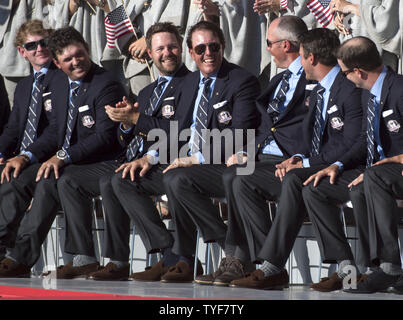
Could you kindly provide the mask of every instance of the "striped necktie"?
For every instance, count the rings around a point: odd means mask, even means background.
[[[148,106],[145,110],[145,114],[151,116],[154,112],[157,106],[163,90],[165,84],[168,80],[164,77],[160,77],[158,84],[155,88],[152,95]],[[139,136],[136,135],[130,142],[127,148],[126,155],[126,159],[127,161],[131,161],[136,158],[137,155],[142,142],[143,142],[143,138]]]
[[[41,72],[37,72],[35,75],[35,80],[33,84],[33,89],[29,109],[27,122],[25,128],[23,139],[21,144],[20,151],[26,150],[26,149],[37,137],[37,126],[39,121],[38,114],[39,108],[42,106],[39,106],[38,99],[42,91],[42,82],[44,78],[45,74]]]
[[[71,96],[69,104],[68,114],[67,125],[64,142],[62,149],[66,151],[69,147],[72,134],[72,130],[73,128],[75,115],[77,111],[76,105],[77,103],[77,98],[79,90],[80,85],[72,81],[71,86]]]
[[[315,114],[315,118],[313,132],[312,143],[311,156],[316,156],[319,154],[322,135],[322,126],[324,121],[323,120],[322,114],[323,102],[323,94],[325,90],[319,83],[317,86],[317,93],[316,91],[317,96]]]
[[[371,94],[370,98],[368,102],[367,123],[367,128],[366,133],[367,139],[367,153],[366,166],[367,168],[372,166],[374,158],[375,147],[374,138],[374,130],[375,108],[375,96]]]
[[[192,154],[199,152],[202,152],[202,147],[204,142],[202,130],[207,129],[208,112],[209,94],[209,90],[212,80],[211,78],[202,78],[203,87],[201,97],[197,108],[196,119],[195,133],[192,144],[191,149]]]
[[[277,121],[280,114],[279,106],[285,101],[286,95],[289,89],[289,79],[292,73],[288,70],[286,70],[283,75],[281,84],[280,88],[277,93],[275,98],[268,104],[267,112],[272,118],[273,122]]]

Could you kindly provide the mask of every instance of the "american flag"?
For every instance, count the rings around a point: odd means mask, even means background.
[[[105,24],[105,28],[107,40],[107,45],[111,48],[115,48],[115,39],[116,39],[123,35],[133,31],[133,27],[127,15],[123,5],[121,5],[109,13],[107,15],[104,20]]]
[[[330,5],[331,0],[310,0],[307,4],[307,6],[312,13],[321,25],[323,27],[327,27],[332,20],[333,18],[333,14],[331,13],[329,3]]]
[[[280,9],[285,10],[283,9],[287,9],[288,1],[286,0],[280,0]]]

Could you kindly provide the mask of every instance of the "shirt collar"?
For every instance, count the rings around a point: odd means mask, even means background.
[[[34,70],[34,75],[35,75],[39,72],[44,73],[42,74],[46,74],[48,72],[49,68],[49,64],[48,64],[44,66],[38,71]]]
[[[301,57],[299,56],[289,65],[288,69],[292,74],[297,75],[301,73],[303,68],[301,62]]]
[[[376,100],[379,104],[381,97],[383,83],[387,73],[387,68],[388,67],[384,66],[381,72],[376,81],[372,87],[370,91],[370,93],[374,95],[376,98]]]
[[[324,87],[326,91],[331,89],[332,86],[336,78],[340,71],[340,67],[337,65],[333,67],[319,83],[322,87]]]
[[[207,77],[211,79],[214,81],[216,80],[218,73],[219,72],[217,72],[209,76]],[[205,78],[203,74],[200,72],[200,80],[199,84],[202,84],[202,80]]]

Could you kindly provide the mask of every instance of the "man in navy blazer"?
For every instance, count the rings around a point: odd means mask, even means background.
[[[168,199],[169,211],[175,221],[172,260],[163,262],[165,268],[172,266],[170,271],[153,279],[168,282],[193,281],[193,258],[196,241],[196,227],[200,228],[205,241],[221,241],[225,237],[226,227],[218,212],[218,208],[212,205],[210,195],[225,195],[220,178],[226,167],[224,162],[234,151],[237,134],[241,147],[246,137],[248,129],[255,129],[259,122],[259,115],[254,102],[259,93],[259,85],[257,79],[244,69],[227,61],[223,57],[225,42],[222,30],[213,23],[202,21],[191,27],[187,40],[189,51],[199,70],[188,75],[183,86],[183,96],[180,103],[184,105],[187,113],[183,119],[187,122],[182,127],[190,128],[190,139],[179,142],[181,153],[164,171],[164,185]],[[147,277],[147,271],[134,276],[134,279],[142,280]],[[156,264],[148,273],[154,273],[161,265]],[[197,275],[202,273],[202,267],[198,262]]]
[[[281,188],[281,182],[274,174],[276,170],[275,165],[280,163],[297,152],[300,142],[301,124],[308,111],[306,96],[312,86],[306,79],[300,60],[299,51],[299,35],[307,31],[306,25],[300,17],[286,16],[275,20],[270,24],[267,34],[267,48],[279,68],[287,69],[271,80],[266,90],[256,99],[256,104],[261,116],[261,123],[257,130],[254,148],[245,148],[232,156],[227,162],[228,167],[223,174],[223,184],[227,201],[228,213],[228,228],[225,240],[225,256],[222,260],[217,272],[197,277],[195,281],[200,284],[228,285],[232,280],[243,277],[254,262],[263,242],[269,231],[271,223],[267,216],[266,199],[274,200],[278,198]],[[243,175],[236,173],[243,161],[253,162],[256,160],[254,173]],[[263,215],[256,214],[257,207],[262,207]],[[268,190],[276,190],[276,194],[270,194]]]
[[[116,136],[117,124],[110,120],[105,111],[105,105],[114,104],[121,100],[125,93],[123,86],[108,72],[93,63],[89,57],[88,46],[78,31],[71,27],[56,30],[51,36],[49,42],[49,47],[54,57],[54,63],[59,69],[52,80],[53,85],[52,115],[49,127],[32,148],[32,153],[42,158],[49,151],[54,155],[41,164],[34,164],[25,169],[36,183],[35,189],[23,188],[15,179],[10,182],[14,189],[12,195],[3,195],[2,201],[6,201],[8,205],[22,213],[26,210],[32,197],[34,198],[31,209],[19,228],[14,247],[8,249],[6,256],[0,263],[0,277],[26,276],[30,275],[30,269],[39,257],[41,246],[49,230],[60,205],[58,190],[59,177],[77,167],[84,168],[90,168],[95,162],[115,159],[121,148],[116,142]],[[94,263],[92,271],[98,266]]]
[[[313,175],[306,181],[303,196],[307,209],[315,228],[322,257],[325,263],[338,262],[338,272],[320,282],[311,286],[314,290],[323,291],[339,290],[343,288],[352,293],[366,293],[384,290],[393,285],[403,290],[403,283],[397,284],[401,270],[400,253],[397,234],[399,215],[395,199],[402,197],[402,162],[403,136],[399,130],[402,121],[403,101],[400,89],[403,83],[403,77],[395,73],[383,65],[375,44],[369,38],[357,37],[344,43],[338,51],[339,63],[346,77],[365,90],[364,113],[361,138],[341,160],[347,170],[340,172],[337,166],[330,166]],[[337,205],[351,200],[358,233],[359,250],[355,260],[341,223],[336,217],[339,210]],[[356,289],[352,288],[350,281],[342,282],[348,276],[354,281],[361,279]]]
[[[270,230],[257,257],[258,261],[263,262],[261,267],[245,278],[234,280],[229,284],[233,287],[244,287],[258,289],[281,289],[288,286],[289,282],[288,274],[284,267],[305,217],[306,213],[302,197],[303,182],[312,174],[329,165],[338,161],[354,144],[360,137],[362,116],[361,97],[361,90],[355,87],[353,83],[345,78],[338,65],[335,53],[340,43],[336,35],[328,29],[313,29],[301,35],[300,40],[300,48],[301,62],[306,74],[307,79],[319,81],[309,97],[309,110],[302,124],[302,132],[303,138],[299,153],[277,165],[276,175],[282,180],[281,194],[278,201],[277,212]],[[336,165],[343,166],[342,162]]]
[[[15,200],[9,199],[3,199],[3,195],[13,194],[10,179],[15,180],[24,187],[35,188],[30,175],[25,173],[24,169],[28,166],[39,161],[46,159],[32,150],[49,126],[50,119],[52,114],[52,81],[57,69],[52,62],[51,54],[47,46],[49,34],[54,30],[44,28],[41,20],[31,20],[24,23],[17,32],[16,41],[17,49],[20,55],[30,62],[34,72],[19,82],[15,91],[14,105],[11,114],[0,138],[0,166],[2,170],[0,194],[0,259],[4,257],[6,248],[13,246],[19,225],[25,211],[16,210],[10,204]],[[10,112],[7,95],[5,95],[7,111],[7,116]]]
[[[57,277],[64,278],[71,278],[81,274],[79,270],[96,262],[92,236],[91,198],[101,195],[104,209],[105,227],[104,255],[110,259],[109,263],[98,271],[90,274],[88,278],[96,280],[123,280],[129,277],[129,252],[130,220],[132,219],[147,249],[150,242],[156,243],[160,246],[169,241],[171,236],[167,230],[159,225],[160,230],[150,237],[148,232],[144,232],[142,226],[149,226],[148,219],[163,224],[157,212],[145,217],[142,215],[144,208],[156,211],[151,196],[165,193],[162,188],[162,169],[153,158],[159,150],[149,150],[154,143],[146,137],[152,129],[160,129],[169,136],[170,122],[181,117],[184,112],[178,104],[181,98],[180,88],[189,71],[182,62],[181,38],[176,27],[169,22],[155,24],[148,29],[146,36],[148,51],[160,73],[157,80],[140,91],[137,101],[134,105],[125,98],[116,104],[116,108],[106,106],[107,115],[116,123],[120,123],[118,130],[118,139],[125,151],[115,162],[101,162],[83,170],[78,168],[64,175],[58,185],[61,202],[65,212],[67,221],[65,251],[75,255],[72,266],[66,265]],[[115,189],[116,184],[123,187],[122,192]],[[79,259],[82,266],[75,264]]]

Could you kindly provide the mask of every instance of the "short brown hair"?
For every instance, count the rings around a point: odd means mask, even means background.
[[[212,32],[214,36],[218,37],[220,42],[222,46],[225,46],[225,39],[223,31],[214,23],[207,21],[201,21],[196,24],[190,27],[186,41],[187,45],[189,49],[192,49],[192,37],[193,33],[199,30],[206,30]]]
[[[15,47],[18,47],[23,45],[26,41],[28,34],[32,35],[49,36],[53,33],[53,29],[49,28],[49,29],[45,28],[42,21],[40,20],[34,19],[36,20],[29,20],[23,23],[18,30],[15,38],[14,43]]]
[[[183,40],[179,33],[178,28],[170,22],[158,22],[153,25],[147,30],[146,37],[146,42],[147,48],[151,50],[151,48],[152,36],[155,34],[165,32],[169,33],[174,34],[180,46]]]
[[[372,71],[378,68],[382,65],[382,60],[379,53],[375,43],[370,39],[366,37],[360,36],[348,40],[342,44],[337,53],[337,58],[341,60],[345,66],[349,69],[360,68],[366,71]]]

